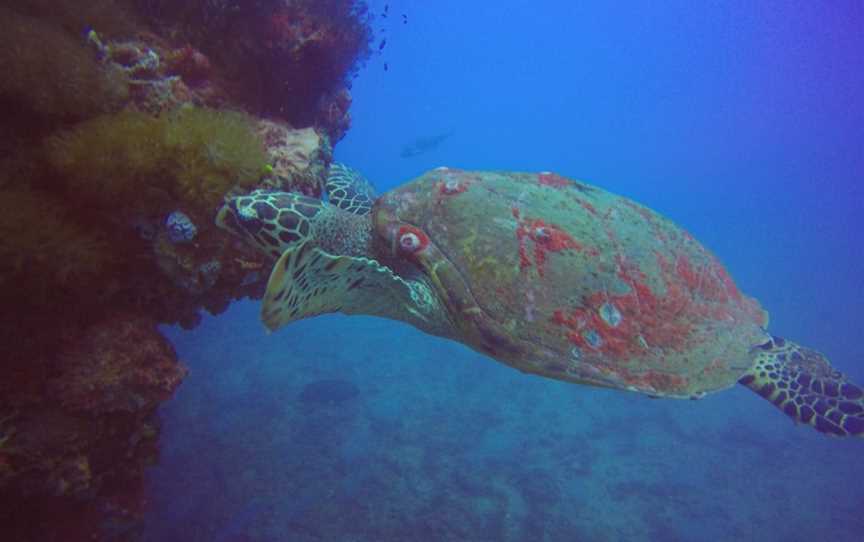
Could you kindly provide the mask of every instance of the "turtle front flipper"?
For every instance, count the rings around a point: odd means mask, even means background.
[[[334,163],[330,165],[326,186],[329,204],[356,215],[366,215],[371,211],[375,198],[375,192],[371,184],[359,172],[340,163]]]
[[[849,381],[845,375],[834,369],[821,353],[780,338],[775,337],[754,349],[754,366],[738,381],[769,401],[797,422],[805,423],[824,433],[839,436],[864,436],[864,391],[858,386]]]
[[[264,296],[261,315],[265,326],[272,331],[297,320],[327,313],[363,314],[384,317],[404,321],[426,332],[445,337],[452,326],[446,319],[446,314],[433,290],[421,280],[407,280],[395,274],[387,267],[372,259],[362,257],[331,254],[308,242],[287,249],[273,267]]]

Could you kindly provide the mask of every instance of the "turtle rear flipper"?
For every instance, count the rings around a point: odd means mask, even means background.
[[[326,186],[329,203],[341,209],[357,215],[366,215],[371,211],[375,198],[375,191],[371,184],[359,172],[340,163],[334,163],[330,165]]]
[[[272,331],[297,320],[328,313],[362,314],[384,317],[404,321],[432,334],[446,337],[451,326],[445,319],[445,313],[433,291],[423,282],[403,279],[375,260],[362,257],[330,254],[308,241],[292,247],[285,251],[273,267],[263,300],[261,316],[266,327]]]
[[[753,367],[738,381],[769,401],[797,422],[805,423],[824,433],[839,436],[864,436],[864,392],[861,387],[849,381],[845,375],[834,369],[822,353],[774,336],[773,339],[755,348],[755,361]]]

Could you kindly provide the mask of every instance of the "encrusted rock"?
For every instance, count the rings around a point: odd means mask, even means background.
[[[258,132],[263,140],[273,168],[273,178],[270,182],[270,188],[288,191],[299,192],[312,197],[320,197],[323,191],[323,185],[326,175],[327,168],[332,160],[332,151],[328,138],[312,128],[295,129],[286,124],[270,120],[261,120],[258,125]]]
[[[157,331],[155,322],[142,317],[119,314],[87,329],[84,335],[60,355],[59,374],[49,382],[53,393],[63,407],[72,412],[91,415],[125,412],[139,414],[153,410],[163,401],[169,398],[186,373],[185,367],[178,362],[173,346]]]
[[[153,418],[157,406],[171,395],[187,373],[187,369],[178,362],[173,347],[159,332],[154,319],[123,312],[115,313],[69,337],[56,355],[56,361],[44,385],[44,391],[52,400],[30,409],[34,398],[18,390],[6,398],[9,404],[0,410],[0,497],[11,492],[22,498],[49,496],[65,499],[65,503],[101,501],[104,506],[117,506],[127,501],[128,494],[147,466],[154,460],[158,439],[158,429]],[[127,481],[110,490],[102,486],[105,480]]]

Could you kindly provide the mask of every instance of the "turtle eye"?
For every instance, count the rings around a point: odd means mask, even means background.
[[[401,227],[397,233],[396,240],[398,243],[398,249],[405,254],[416,254],[424,250],[429,243],[428,237],[419,229],[415,227],[406,225]]]
[[[399,239],[399,244],[401,249],[407,252],[414,252],[421,247],[421,242],[418,236],[414,233],[410,232],[406,232],[401,235]]]

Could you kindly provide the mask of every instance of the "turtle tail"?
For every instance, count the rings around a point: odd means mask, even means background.
[[[805,423],[826,434],[838,436],[864,436],[864,390],[848,380],[846,376],[833,368],[823,354],[778,337],[774,337],[765,343],[754,348],[754,365],[737,381],[772,403],[798,423]]]

